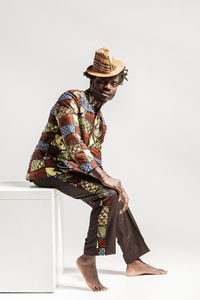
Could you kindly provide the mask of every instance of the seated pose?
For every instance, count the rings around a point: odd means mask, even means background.
[[[74,198],[80,199],[92,207],[91,212],[88,231],[84,246],[83,255],[76,259],[76,263],[90,289],[94,291],[103,291],[109,289],[99,281],[96,266],[96,256],[116,254],[116,239],[122,251],[124,260],[127,265],[125,275],[132,276],[147,274],[167,274],[166,270],[155,268],[143,262],[139,257],[150,251],[144,240],[128,205],[129,198],[119,179],[111,177],[102,167],[101,148],[107,127],[101,111],[101,106],[112,100],[116,93],[118,86],[123,84],[123,80],[127,78],[128,71],[123,62],[119,60],[115,60],[108,48],[100,48],[95,53],[93,64],[83,74],[90,79],[90,87],[86,90],[68,90],[61,95],[49,113],[49,118],[31,157],[25,180],[30,181],[40,187],[52,187]]]

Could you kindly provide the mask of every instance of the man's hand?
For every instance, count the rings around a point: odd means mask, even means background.
[[[122,214],[128,207],[129,198],[127,194],[121,184],[121,181],[118,179],[113,178],[106,173],[102,168],[98,167],[94,169],[89,173],[99,179],[103,185],[111,188],[116,190],[118,192],[119,196],[119,201],[122,201],[124,204],[123,208],[120,210],[120,214]]]
[[[105,176],[102,180],[102,184],[106,186],[114,189],[118,192],[119,196],[119,201],[122,201],[124,205],[122,209],[120,210],[120,214],[122,214],[128,208],[129,198],[126,192],[122,186],[121,183],[122,182],[118,179],[113,178],[109,176]]]

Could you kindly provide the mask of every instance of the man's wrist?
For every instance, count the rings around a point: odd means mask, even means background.
[[[104,170],[100,167],[99,166],[95,168],[90,171],[89,174],[92,175],[97,178],[101,181],[103,181],[106,176],[108,175],[105,170]]]

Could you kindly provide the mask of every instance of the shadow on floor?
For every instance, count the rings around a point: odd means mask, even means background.
[[[98,267],[98,273],[101,274],[119,275],[125,275],[125,270],[124,272],[115,270],[103,269],[99,269]],[[64,268],[64,276],[65,274],[80,273],[80,271],[76,268],[66,267],[68,268]]]

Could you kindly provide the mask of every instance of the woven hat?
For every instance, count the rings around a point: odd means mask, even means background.
[[[123,62],[119,60],[115,60],[112,56],[112,55],[109,49],[105,47],[97,50],[95,53],[93,64],[94,65],[90,65],[87,69],[87,73],[88,73],[94,76],[101,77],[109,77],[114,76],[118,74],[122,71],[124,67],[124,63]]]

